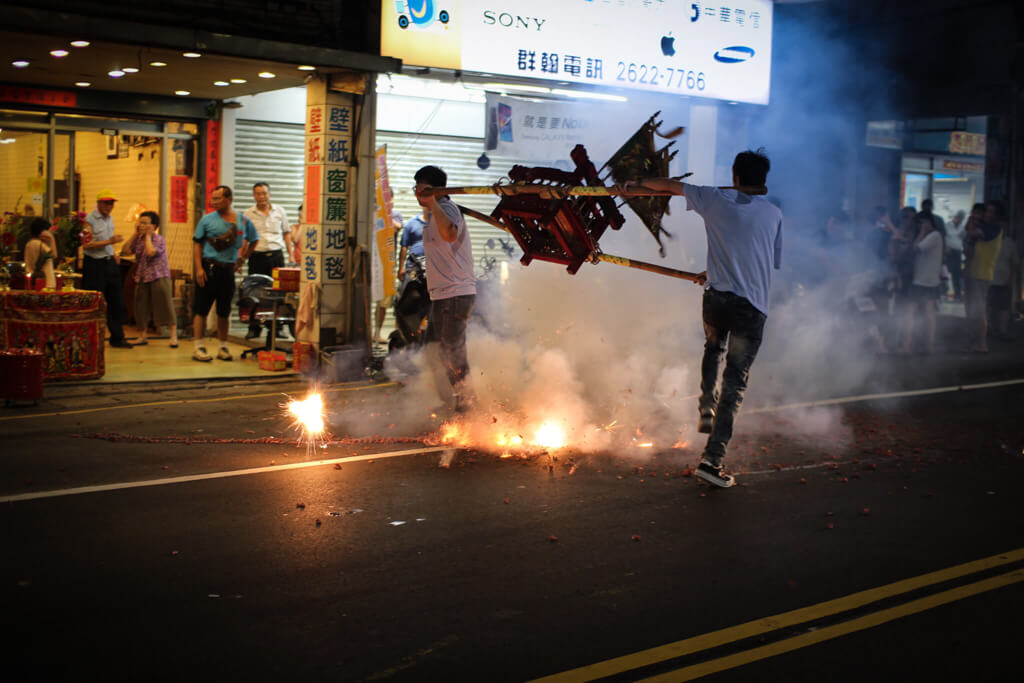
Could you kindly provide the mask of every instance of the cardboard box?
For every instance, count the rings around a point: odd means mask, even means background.
[[[273,279],[282,281],[292,281],[299,282],[301,278],[301,270],[297,267],[274,267],[272,273]]]
[[[287,367],[287,358],[285,352],[273,351],[259,351],[257,355],[258,363],[260,369],[270,371],[284,371]]]
[[[319,356],[316,345],[308,342],[300,342],[296,341],[293,345],[293,370],[296,372],[309,373],[317,369],[319,365]]]
[[[296,292],[300,290],[300,282],[297,280],[281,280],[274,278],[273,280],[272,289],[278,291]]]

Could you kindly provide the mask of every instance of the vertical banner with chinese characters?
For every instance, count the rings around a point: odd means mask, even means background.
[[[389,185],[385,145],[377,149],[375,155],[375,183],[376,209],[374,225],[374,247],[371,260],[371,296],[375,301],[392,296],[396,292],[395,281],[395,231],[392,224],[393,196]]]
[[[218,120],[208,120],[206,124],[206,148],[205,152],[206,166],[205,211],[212,211],[213,207],[210,201],[214,188],[220,184],[221,122]]]
[[[335,334],[327,335],[333,339],[345,329],[348,295],[346,252],[351,219],[352,158],[354,107],[351,95],[330,90],[324,80],[316,79],[307,84],[307,99],[305,133],[305,160],[304,215],[301,227],[301,278],[303,283],[314,283],[321,288],[319,323],[322,339],[324,328],[334,328]]]
[[[170,222],[175,223],[186,223],[188,220],[188,186],[189,180],[188,176],[178,175],[170,177]]]

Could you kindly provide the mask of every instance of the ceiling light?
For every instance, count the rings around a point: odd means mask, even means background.
[[[49,52],[50,55],[56,58],[61,58],[66,57],[69,53],[69,51],[62,49],[56,49]]]
[[[183,51],[182,56],[188,58],[200,58],[201,54],[197,52],[184,52]]]
[[[212,83],[216,86],[221,87],[228,86],[231,84],[230,83],[226,81],[219,80]]]
[[[234,84],[243,84],[247,82],[247,80],[246,79],[238,78],[233,78],[229,81]]]
[[[263,71],[265,72],[261,72],[257,75],[261,78],[268,79],[275,78],[276,76],[277,75],[271,72]]]
[[[297,69],[303,71],[313,71],[317,68],[315,66],[307,65],[301,65],[297,67]]]
[[[557,95],[574,98],[602,100],[620,102],[625,102],[629,99],[624,96],[584,91],[557,89],[552,89],[551,93]]]
[[[540,93],[550,93],[551,89],[544,87],[529,85],[494,83],[485,83],[482,87],[488,90],[517,91]]]
[[[126,73],[135,73],[139,72],[139,69],[135,67],[123,67],[122,70]]]
[[[190,91],[186,90],[176,90],[174,95],[183,96],[187,96],[191,94]]]
[[[78,87],[90,87],[92,83],[85,81],[79,81],[74,84]]]
[[[164,62],[160,61],[154,61],[149,63],[150,66],[155,67],[164,67],[168,65]]]
[[[119,78],[125,75],[124,71],[118,69],[107,72],[109,77],[113,78]]]
[[[18,59],[11,62],[12,66],[19,68],[24,68],[29,66],[30,62],[27,60],[22,59]]]
[[[86,40],[76,40],[70,42],[70,45],[77,48],[82,48],[90,46],[90,42]]]

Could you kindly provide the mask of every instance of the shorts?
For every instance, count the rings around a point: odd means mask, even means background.
[[[172,299],[172,287],[170,278],[159,278],[150,282],[141,282],[137,284],[135,292],[135,315],[136,323],[140,328],[147,326],[151,317],[156,326],[162,326],[176,324]]]
[[[937,300],[939,297],[940,286],[931,287],[911,284],[908,294],[908,298],[916,303],[920,303]]]
[[[379,300],[376,303],[377,307],[380,308],[391,309],[394,305],[396,297],[396,293],[389,296]]]
[[[987,302],[989,307],[994,311],[1000,312],[1009,310],[1011,303],[1011,292],[1009,286],[1002,286],[992,285],[988,288],[987,297]]]
[[[206,276],[206,284],[202,287],[195,287],[194,314],[204,318],[209,312],[215,302],[217,317],[226,318],[230,316],[235,285],[234,263],[225,263],[204,259],[203,266]]]

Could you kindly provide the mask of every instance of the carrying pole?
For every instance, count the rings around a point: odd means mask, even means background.
[[[507,183],[482,186],[432,188],[432,194],[436,196],[445,195],[482,195],[513,196],[523,194],[531,194],[550,199],[561,199],[571,196],[621,196],[628,197],[651,196],[673,196],[672,193],[641,188],[619,191],[616,187],[592,186],[549,185],[534,183]],[[734,189],[749,195],[766,195],[768,189],[764,186],[721,186],[717,189]]]

